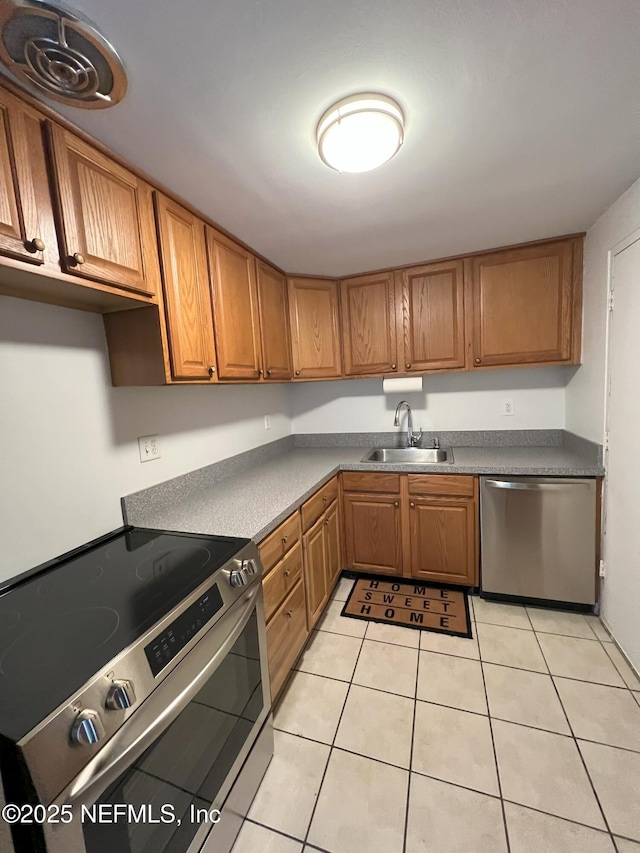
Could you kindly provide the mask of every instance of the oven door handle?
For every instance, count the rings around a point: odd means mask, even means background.
[[[57,803],[91,804],[154,742],[182,712],[213,674],[248,623],[259,599],[262,587],[259,581],[242,599],[243,605],[240,612],[235,606],[217,622],[176,668],[154,691],[150,696],[83,769],[57,799]]]

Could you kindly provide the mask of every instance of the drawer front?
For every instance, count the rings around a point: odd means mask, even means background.
[[[264,568],[265,576],[269,571],[300,539],[300,522],[299,513],[296,511],[268,536],[260,543],[259,548],[260,555]]]
[[[310,498],[302,505],[302,527],[303,533],[307,531],[338,496],[338,478],[336,476],[322,487]]]
[[[462,496],[474,497],[474,476],[466,475],[444,475],[408,474],[410,495],[429,495]]]
[[[265,617],[267,623],[280,604],[293,588],[302,576],[302,545],[298,542],[269,573],[263,580],[263,586]]]
[[[395,473],[343,472],[343,487],[345,491],[382,492],[395,494],[400,492],[400,475]]]
[[[300,580],[273,616],[267,627],[267,647],[272,698],[276,697],[307,637],[306,612],[303,581]]]

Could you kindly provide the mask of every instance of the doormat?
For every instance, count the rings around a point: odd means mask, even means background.
[[[448,586],[409,580],[397,580],[363,577],[357,579],[342,610],[343,616],[436,632],[467,638],[472,637],[468,598],[465,590]]]

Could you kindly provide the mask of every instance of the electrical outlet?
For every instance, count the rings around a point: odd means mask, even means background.
[[[503,400],[503,410],[502,412],[503,416],[514,416],[514,405],[513,400],[509,399]]]
[[[267,430],[271,429],[271,418],[270,414],[266,414],[264,417],[264,429]]]
[[[138,437],[140,461],[144,463],[145,462],[161,458],[159,435]]]

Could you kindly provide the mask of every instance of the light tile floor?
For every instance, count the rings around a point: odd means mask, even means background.
[[[474,853],[640,853],[640,683],[596,617],[472,600],[473,640],[355,621],[339,614],[353,582],[342,579],[325,616],[315,631],[275,712],[275,754],[232,853]]]

